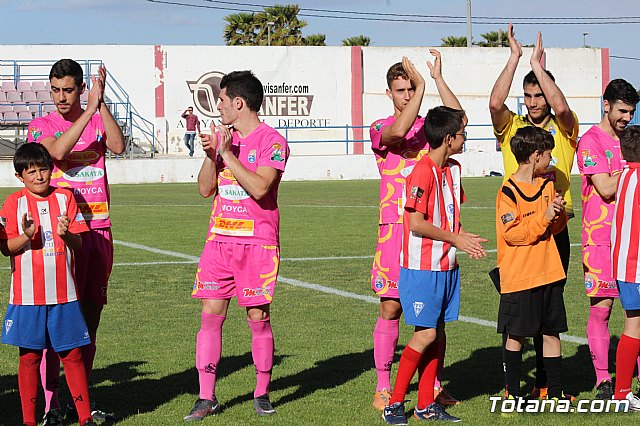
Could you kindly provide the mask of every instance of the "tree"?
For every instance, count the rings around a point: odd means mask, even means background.
[[[444,47],[466,47],[467,45],[467,40],[466,36],[449,36],[441,38],[442,43],[441,46]]]
[[[226,25],[224,31],[224,38],[227,45],[258,45],[265,46],[269,44],[273,46],[291,46],[304,45],[304,40],[302,36],[302,28],[307,25],[306,21],[299,20],[297,16],[300,10],[299,5],[293,4],[291,5],[283,5],[265,6],[263,12],[231,14],[225,17]]]
[[[368,37],[363,35],[359,35],[357,36],[353,36],[346,39],[342,40],[343,46],[369,46],[371,41],[372,40]]]
[[[473,44],[483,47],[509,47],[509,43],[507,33],[508,32],[500,30],[502,31],[491,31],[480,35],[484,38],[484,40]]]
[[[225,27],[223,36],[226,44],[230,46],[245,45],[255,45],[256,35],[255,17],[253,13],[248,13],[243,12],[236,14],[230,14],[224,18],[227,23]]]
[[[303,37],[303,44],[306,46],[326,46],[326,36],[327,35],[318,33],[319,34],[312,34],[306,37]]]

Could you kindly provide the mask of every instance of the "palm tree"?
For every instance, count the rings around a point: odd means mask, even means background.
[[[230,46],[245,45],[255,45],[256,37],[256,27],[255,14],[242,12],[237,14],[230,14],[224,18],[227,23],[225,27],[223,36],[226,44]]]
[[[466,47],[467,45],[467,37],[465,36],[449,36],[441,38],[442,43],[441,46],[444,47]]]
[[[303,38],[303,44],[306,46],[326,46],[326,36],[327,35],[318,33],[319,34],[312,34],[308,36]]]
[[[256,40],[256,45],[267,45],[269,34],[270,33],[271,45],[282,46],[294,46],[303,45],[302,28],[307,25],[306,21],[299,20],[297,16],[300,10],[299,5],[285,5],[265,6],[264,11],[256,14],[256,22],[258,30]],[[272,25],[269,32],[268,25]]]
[[[507,33],[508,32],[501,30],[497,31],[491,31],[480,35],[484,38],[484,40],[476,43],[478,46],[485,47],[508,47],[509,43]]]
[[[346,39],[342,40],[343,46],[369,46],[371,41],[372,40],[368,37],[363,35],[359,35],[357,36],[353,36]]]

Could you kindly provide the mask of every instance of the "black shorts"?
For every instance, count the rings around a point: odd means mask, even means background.
[[[568,331],[563,295],[564,287],[564,280],[527,290],[512,293],[502,294],[500,298],[497,333],[507,333],[513,336],[524,337],[535,337],[541,334],[552,335]]]

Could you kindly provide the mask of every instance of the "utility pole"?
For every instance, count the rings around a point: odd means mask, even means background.
[[[472,33],[471,14],[471,0],[467,0],[467,47],[472,47]]]

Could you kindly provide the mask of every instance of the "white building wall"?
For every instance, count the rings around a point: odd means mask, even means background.
[[[304,164],[305,171],[288,173],[287,179],[326,178],[326,170],[330,168],[332,179],[341,176],[376,177],[376,170],[354,170],[372,164],[370,160],[342,159],[342,155],[353,152],[353,143],[344,143],[345,129],[317,129],[321,126],[342,126],[352,123],[352,106],[351,89],[353,79],[362,78],[362,116],[365,127],[376,119],[393,114],[392,104],[386,95],[386,72],[389,66],[407,55],[415,64],[427,81],[427,91],[420,114],[441,103],[425,62],[434,60],[426,47],[362,47],[363,63],[362,75],[352,75],[350,47],[236,47],[214,46],[161,46],[164,56],[163,67],[164,95],[162,100],[156,99],[156,89],[160,81],[154,58],[154,46],[112,45],[1,45],[0,60],[56,60],[63,57],[103,60],[110,72],[126,90],[138,113],[159,126],[156,132],[162,135],[159,152],[182,156],[187,153],[182,141],[185,123],[179,116],[188,106],[194,105],[205,130],[212,121],[217,122],[215,112],[209,116],[198,110],[200,106],[191,89],[206,89],[204,83],[196,84],[207,73],[223,74],[238,69],[252,69],[265,86],[300,86],[309,89],[306,94],[266,94],[267,97],[284,97],[276,111],[263,111],[263,119],[272,127],[289,125],[288,133],[293,156],[290,167],[295,168],[294,164]],[[460,159],[467,175],[479,175],[492,170],[502,171],[501,157],[495,150],[488,108],[489,94],[509,55],[509,48],[437,48],[442,52],[443,74],[448,84],[460,100],[470,120],[469,137],[487,140],[469,140],[466,147],[467,151]],[[546,48],[546,65],[554,74],[559,85],[582,123],[594,123],[600,119],[603,65],[601,49],[570,49]],[[530,48],[525,48],[506,104],[515,112],[522,92],[521,80],[529,70]],[[168,164],[155,160],[155,168],[169,180],[184,181],[188,176]],[[156,120],[156,104],[163,100],[165,113],[160,122]],[[299,95],[307,98],[303,109],[295,100]],[[141,177],[128,170],[122,172],[139,182]],[[295,143],[301,141],[336,140],[330,143]],[[337,163],[335,172],[324,163]],[[370,145],[365,142],[364,153],[370,153]],[[314,156],[307,161],[297,156]],[[581,134],[588,129],[586,125],[581,127]],[[353,132],[349,131],[348,137],[353,140]],[[363,137],[369,138],[366,128]],[[197,150],[196,157],[204,154]],[[308,170],[317,167],[317,172]]]

